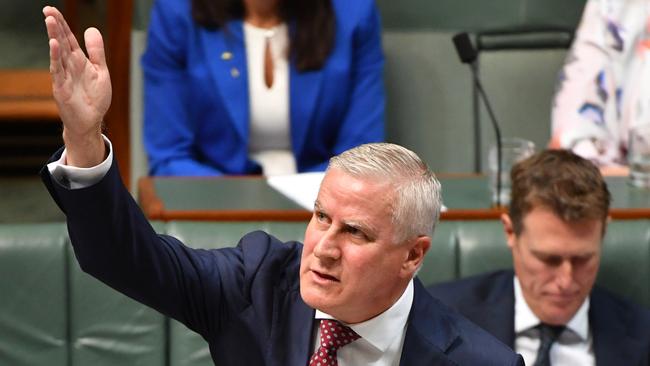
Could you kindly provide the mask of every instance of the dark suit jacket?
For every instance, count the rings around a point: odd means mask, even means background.
[[[590,296],[589,320],[593,338],[596,365],[650,365],[650,311],[622,299],[595,285]],[[428,287],[429,292],[444,303],[454,308],[471,320],[494,335],[503,342],[514,348],[514,288],[513,281],[514,271],[504,270]]]
[[[53,180],[45,168],[43,174],[44,182],[57,203],[66,214],[70,239],[82,269],[119,291],[183,323],[203,336],[208,342],[213,360],[219,365],[306,365],[310,356],[314,310],[304,303],[299,293],[299,272],[302,244],[295,242],[284,243],[260,231],[245,235],[236,247],[216,250],[193,249],[185,246],[175,238],[157,235],[122,184],[115,162],[109,172],[98,184],[83,189],[69,190]],[[401,359],[401,365],[520,365],[524,362],[506,346],[455,312],[433,299],[416,278],[414,296]]]

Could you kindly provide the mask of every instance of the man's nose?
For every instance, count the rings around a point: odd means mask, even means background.
[[[334,226],[330,226],[326,232],[322,236],[314,248],[314,255],[321,260],[325,261],[326,260],[335,261],[341,258],[341,253],[338,241],[340,236],[337,234],[337,230]]]
[[[572,264],[570,260],[564,260],[560,266],[559,265],[558,271],[556,277],[556,281],[559,287],[564,290],[568,289],[570,287],[573,280],[573,268]]]

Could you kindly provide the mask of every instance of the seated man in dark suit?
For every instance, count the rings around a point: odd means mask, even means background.
[[[610,200],[610,193],[597,167],[590,162],[568,151],[562,150],[547,150],[539,153],[515,165],[511,171],[512,193],[509,214],[501,215],[508,246],[512,254],[514,270],[506,270],[472,277],[449,283],[432,286],[428,289],[436,298],[453,307],[520,353],[529,365],[648,365],[650,352],[650,314],[647,310],[630,303],[594,285],[600,262],[602,240],[606,230]]]
[[[214,362],[219,365],[496,365],[522,365],[523,359],[498,340],[431,297],[415,275],[428,249],[441,206],[439,182],[425,164],[412,152],[394,144],[370,144],[354,148],[332,159],[320,188],[313,215],[305,234],[305,243],[282,242],[260,231],[243,236],[237,247],[210,251],[188,248],[173,237],[157,235],[122,184],[109,142],[101,133],[101,121],[110,103],[111,87],[100,33],[94,28],[85,32],[87,59],[57,9],[47,6],[44,11],[50,46],[50,61],[54,94],[64,126],[65,150],[57,153],[43,172],[43,179],[54,199],[66,214],[70,238],[82,269],[119,291],[187,325],[207,339]]]

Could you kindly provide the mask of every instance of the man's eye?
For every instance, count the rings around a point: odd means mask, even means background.
[[[364,232],[357,228],[353,227],[348,227],[347,231],[353,236],[365,239],[367,239],[367,237]]]
[[[547,264],[551,266],[559,266],[562,262],[562,258],[558,257],[550,256],[552,257],[547,257],[542,260]]]
[[[318,211],[318,212],[315,213],[316,215],[317,220],[320,222],[326,222],[327,218],[327,216],[323,213]]]

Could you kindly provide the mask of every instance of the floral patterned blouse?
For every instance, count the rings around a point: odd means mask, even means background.
[[[643,123],[650,123],[650,0],[588,0],[576,36],[561,73],[553,105],[552,116],[553,135],[562,148],[571,149],[578,154],[602,166],[626,165],[628,131],[631,126]]]

